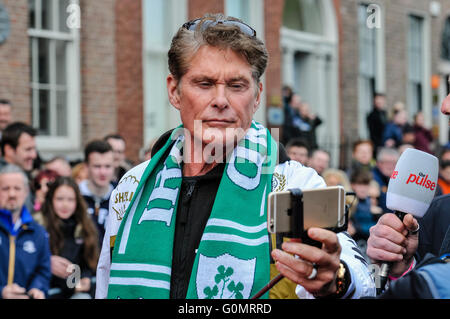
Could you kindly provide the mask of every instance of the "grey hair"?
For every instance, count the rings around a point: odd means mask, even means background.
[[[237,27],[228,25],[216,24],[203,28],[200,26],[206,21],[232,20],[242,22],[241,20],[233,17],[227,17],[222,14],[206,14],[195,30],[191,30],[181,27],[173,38],[170,49],[168,53],[168,61],[169,69],[174,78],[178,81],[187,73],[189,66],[189,61],[201,47],[206,45],[221,48],[229,48],[243,56],[252,68],[252,76],[258,84],[260,79],[266,68],[268,60],[268,54],[265,45],[260,39],[246,35]]]
[[[393,148],[383,147],[378,152],[377,158],[376,159],[377,161],[381,161],[386,157],[394,157],[398,158],[400,155],[400,154],[397,150]]]
[[[0,176],[4,175],[5,174],[13,174],[18,173],[22,175],[24,179],[24,184],[28,192],[29,188],[29,181],[28,177],[24,171],[18,166],[13,164],[7,164],[0,169]]]

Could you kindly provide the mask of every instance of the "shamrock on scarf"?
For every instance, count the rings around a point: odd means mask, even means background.
[[[217,269],[219,273],[215,276],[215,281],[218,285],[223,279],[224,283],[228,281],[230,280],[225,278],[227,278],[231,276],[234,272],[234,270],[230,267],[229,266],[226,270],[225,268],[226,267],[222,265],[217,268]]]
[[[240,282],[236,285],[234,281],[231,281],[229,285],[227,287],[230,292],[232,292],[232,294],[230,297],[230,298],[234,296],[237,299],[243,299],[243,296],[241,292],[244,288],[244,285]]]
[[[232,294],[227,298],[232,298],[233,296],[237,299],[243,299],[242,290],[244,289],[244,285],[240,282],[237,284],[230,278],[234,272],[233,268],[230,267],[226,268],[223,264],[217,268],[218,273],[215,275],[214,279],[216,284],[212,288],[208,286],[202,291],[206,294],[206,299],[212,299],[219,294],[219,289],[218,285],[222,282],[222,287],[220,293],[220,298],[223,298],[223,294],[226,287]],[[230,283],[227,285],[228,281]]]
[[[218,288],[216,284],[211,290],[211,287],[206,287],[203,292],[205,293],[206,297],[206,299],[213,299],[214,296],[217,296],[218,292]]]

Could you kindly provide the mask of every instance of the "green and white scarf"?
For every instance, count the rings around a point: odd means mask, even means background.
[[[270,275],[269,239],[267,229],[266,203],[268,194],[271,190],[271,180],[277,157],[277,145],[265,127],[253,121],[251,127],[228,157],[211,213],[198,248],[188,288],[187,298],[248,298],[252,296],[268,283]],[[108,294],[108,298],[145,298],[164,299],[170,297],[170,282],[176,212],[182,178],[182,150],[184,143],[184,136],[176,129],[164,146],[151,160],[143,174],[134,196],[125,214],[120,226],[113,251]],[[175,139],[176,139],[167,158],[162,158]]]

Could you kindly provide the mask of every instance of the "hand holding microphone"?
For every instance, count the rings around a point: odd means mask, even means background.
[[[396,277],[401,275],[409,268],[418,245],[418,236],[417,232],[419,225],[414,217],[422,217],[426,212],[434,196],[437,185],[438,171],[438,162],[437,158],[427,153],[413,149],[407,149],[400,157],[389,181],[386,204],[389,209],[393,210],[396,214],[386,214],[381,217],[376,226],[371,228],[368,242],[367,255],[376,262],[382,262],[380,273],[380,279],[381,289],[383,289],[389,275]]]
[[[384,262],[391,262],[392,264],[390,271],[390,275],[394,277],[399,277],[408,269],[413,261],[413,257],[418,247],[418,233],[410,234],[418,228],[418,222],[411,214],[407,214],[402,221],[398,217],[393,214],[384,214],[379,220],[377,224],[370,229],[370,236],[368,240],[367,255],[371,258],[374,263],[380,264]]]

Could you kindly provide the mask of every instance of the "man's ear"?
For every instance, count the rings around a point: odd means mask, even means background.
[[[171,74],[169,74],[166,81],[167,85],[168,97],[170,102],[175,108],[179,110],[180,108],[180,95],[178,85],[179,85],[179,81],[175,79],[175,77]]]
[[[15,152],[15,150],[11,145],[7,144],[4,145],[4,150],[3,157],[6,159],[10,159],[14,156]]]
[[[260,105],[263,90],[263,86],[261,82],[258,83],[258,84],[256,96],[254,107],[254,108],[253,112],[255,113],[258,109]]]

